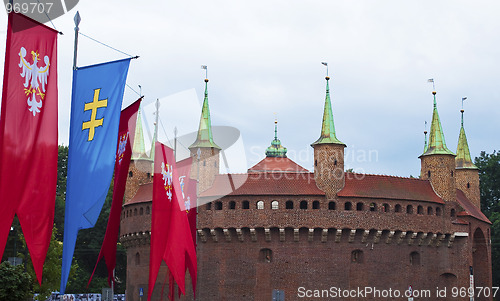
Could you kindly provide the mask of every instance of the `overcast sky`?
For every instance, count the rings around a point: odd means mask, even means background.
[[[424,140],[424,122],[432,119],[432,86],[426,79],[435,78],[439,111],[448,148],[456,152],[460,123],[461,97],[468,97],[465,103],[465,126],[472,157],[500,148],[500,104],[499,99],[500,67],[500,1],[378,1],[368,0],[346,1],[252,1],[192,0],[122,1],[82,1],[71,11],[53,21],[56,28],[64,33],[59,39],[59,144],[68,144],[74,29],[73,18],[77,9],[81,15],[81,32],[132,55],[140,55],[140,59],[131,61],[127,84],[138,92],[140,84],[145,98],[144,105],[145,131],[148,137],[153,126],[152,104],[158,97],[161,101],[161,139],[172,138],[173,126],[177,126],[181,135],[197,129],[204,86],[204,72],[199,65],[208,65],[210,107],[213,125],[235,127],[242,134],[236,145],[239,154],[243,148],[247,156],[240,156],[231,172],[241,172],[261,160],[274,135],[274,112],[279,120],[278,136],[289,152],[289,157],[307,169],[312,170],[312,143],[319,137],[324,104],[326,68],[320,62],[329,62],[331,96],[337,137],[346,144],[346,167],[359,172],[403,176],[418,176]],[[127,57],[81,36],[77,64],[81,66]],[[138,95],[127,86],[125,90],[124,107],[136,100]],[[6,29],[6,13],[0,13],[0,40],[5,41]],[[0,50],[4,54],[5,46],[3,41]]]

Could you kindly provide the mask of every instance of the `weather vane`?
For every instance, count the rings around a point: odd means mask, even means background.
[[[462,97],[462,109],[463,111],[463,106],[464,102],[467,98],[468,97]]]
[[[328,73],[328,63],[326,62],[321,62],[321,65],[322,63],[325,67],[326,65],[327,71],[327,78],[329,76]]]
[[[201,69],[204,69],[206,73],[206,77],[204,78],[208,79],[208,70],[207,65],[201,65]]]
[[[435,91],[435,86],[434,79],[432,78],[427,80],[429,81],[427,82],[432,83],[433,87],[433,91]]]

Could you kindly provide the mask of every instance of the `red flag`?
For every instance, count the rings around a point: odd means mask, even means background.
[[[155,158],[154,171],[155,175],[153,183],[153,201],[151,233],[150,267],[149,274],[148,301],[151,300],[152,293],[162,259],[165,261],[174,280],[182,294],[185,294],[185,274],[186,268],[189,269],[191,277],[195,284],[197,271],[196,254],[185,210],[184,203],[178,197],[180,189],[177,172],[174,159],[173,150],[157,142],[155,148]]]
[[[89,280],[87,288],[91,281],[98,263],[103,256],[107,265],[108,275],[108,283],[111,287],[111,281],[114,282],[113,271],[116,265],[116,256],[117,242],[119,234],[120,218],[128,172],[132,151],[133,140],[135,135],[137,115],[142,99],[142,97],[126,108],[121,112],[118,136],[117,150],[115,162],[113,196],[107,227],[103,243],[93,272]]]
[[[3,255],[13,217],[17,213],[38,280],[41,285],[43,266],[52,234],[57,178],[58,135],[57,128],[57,99],[58,95],[57,84],[57,36],[58,32],[20,14],[10,13],[8,17],[8,24],[0,128],[0,202],[2,209],[0,213],[0,250]]]
[[[188,218],[190,228],[194,244],[196,249],[196,235],[197,197],[197,190],[196,192],[197,181],[190,178],[190,172],[191,172],[193,157],[189,157],[185,159],[176,163],[176,169],[178,172],[179,180],[181,187],[181,191],[182,197]]]

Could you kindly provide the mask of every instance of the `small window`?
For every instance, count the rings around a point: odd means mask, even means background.
[[[300,209],[306,209],[308,208],[308,204],[307,201],[304,200],[300,202]]]
[[[413,214],[413,207],[412,205],[408,205],[406,209],[406,213],[409,214]]]
[[[134,216],[137,216],[138,212],[136,207],[134,210]]]
[[[207,203],[206,206],[206,210],[211,210],[212,208],[212,203]]]
[[[272,201],[271,205],[271,209],[275,210],[279,209],[279,205],[278,201],[274,200],[275,201]]]
[[[344,205],[344,209],[348,211],[352,210],[352,203],[350,202],[346,202]]]
[[[144,211],[142,207],[141,207],[139,211],[139,215],[143,215],[144,213]]]
[[[420,256],[419,252],[411,252],[410,255],[410,265],[415,266],[421,265],[420,264]]]
[[[131,171],[129,171],[129,177],[133,177],[133,172]]]
[[[215,201],[215,210],[222,210],[222,203],[221,201],[217,201],[216,203]]]
[[[442,208],[438,207],[436,209],[436,216],[441,216],[441,209]]]
[[[429,179],[431,176],[431,171],[429,170],[427,174]]]
[[[351,252],[351,262],[354,263],[363,263],[363,251],[361,250],[355,250]]]
[[[261,249],[259,252],[259,261],[261,262],[268,263],[272,262],[273,258],[272,250],[270,249],[264,248],[266,249]]]
[[[374,202],[370,203],[370,211],[372,211],[373,212],[377,210],[377,208],[376,203],[372,203]]]
[[[203,161],[203,166],[206,166],[206,160]]]
[[[402,208],[400,204],[396,204],[395,208],[395,212],[398,213],[402,212]]]
[[[293,201],[290,200],[286,202],[286,209],[293,209],[294,205],[293,207]]]
[[[330,201],[328,205],[328,209],[331,210],[335,210],[335,202],[331,201]]]
[[[249,201],[246,201],[246,200],[242,202],[242,209],[249,209]]]
[[[146,208],[146,215],[149,215],[150,213],[150,208],[148,205]]]
[[[313,209],[320,209],[320,205],[319,201],[314,201],[313,204]]]
[[[257,204],[257,209],[261,210],[264,209],[264,202],[262,201],[258,201]]]
[[[135,255],[135,265],[140,265],[140,255],[138,251]]]
[[[455,209],[451,209],[450,214],[451,217],[455,217],[456,215],[456,210]]]
[[[151,177],[151,173],[148,172],[147,175],[147,179],[150,179]]]
[[[428,215],[432,215],[433,213],[433,208],[429,206],[427,209],[427,213]]]
[[[468,190],[470,187],[470,183],[468,181],[467,186]]]
[[[129,211],[127,209],[126,213],[126,217],[129,217]]]
[[[454,172],[452,170],[451,172],[451,177],[453,177],[454,176]]]
[[[214,167],[217,167],[217,161],[214,162]]]
[[[424,212],[423,207],[419,205],[417,208],[417,214],[424,214]]]
[[[236,207],[236,202],[234,201],[230,201],[229,204],[229,209],[234,210]]]
[[[336,159],[334,161],[334,166],[337,166],[337,162],[338,163]]]
[[[318,164],[317,160],[315,160],[315,166],[319,165]]]
[[[360,202],[359,201],[356,205],[356,210],[358,211],[362,211],[364,207],[364,204]]]
[[[385,203],[383,205],[383,211],[385,212],[389,212],[390,211],[390,207],[389,204]]]

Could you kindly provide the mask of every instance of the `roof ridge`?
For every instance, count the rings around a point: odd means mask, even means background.
[[[371,176],[376,176],[394,178],[407,179],[423,181],[428,181],[430,180],[413,177],[409,177],[393,175],[379,174],[362,173],[352,172],[346,172],[346,174],[348,173],[353,174]]]

